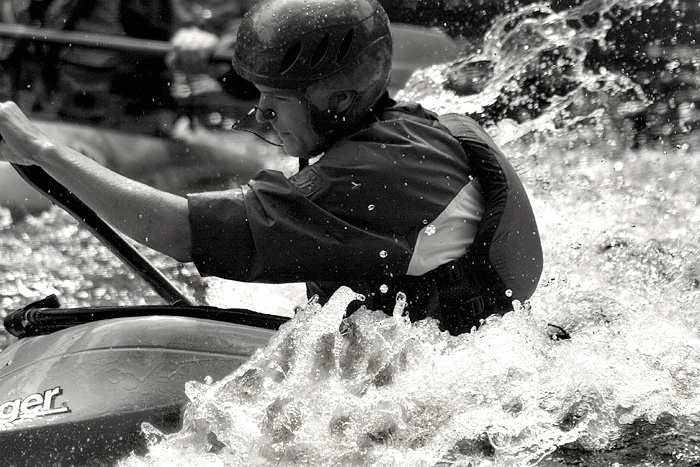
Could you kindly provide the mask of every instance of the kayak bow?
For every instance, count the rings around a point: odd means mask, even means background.
[[[104,320],[72,327],[47,335],[21,339],[0,353],[0,442],[3,465],[32,467],[42,465],[83,466],[108,465],[133,452],[144,453],[148,445],[142,431],[142,424],[147,422],[166,434],[181,429],[183,410],[188,401],[184,388],[189,381],[217,381],[233,372],[259,348],[267,344],[275,331],[239,324],[232,324],[203,319],[166,316],[147,316]]]

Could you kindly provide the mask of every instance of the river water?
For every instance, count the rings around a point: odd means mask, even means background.
[[[675,133],[665,140],[636,144],[620,108],[642,102],[633,84],[611,73],[594,75],[574,66],[576,90],[550,100],[545,110],[525,120],[500,119],[490,128],[522,176],[535,208],[545,253],[545,269],[537,291],[528,303],[515,303],[513,312],[491,319],[470,334],[454,337],[440,333],[433,322],[409,323],[401,314],[400,300],[394,316],[364,310],[343,321],[342,311],[355,293],[342,288],[322,310],[315,302],[303,303],[301,286],[253,287],[197,277],[195,270],[144,249],[145,253],[199,301],[289,315],[296,304],[302,308],[268,345],[230,377],[218,382],[191,382],[186,389],[192,401],[183,431],[166,437],[147,426],[143,428],[153,443],[146,457],[132,456],[119,463],[124,466],[505,466],[510,465],[691,466],[700,464],[700,180],[700,159],[693,132]],[[8,213],[1,212],[0,305],[7,311],[54,292],[66,305],[156,303],[160,300],[67,215],[55,209],[13,224]],[[437,111],[488,111],[510,77],[509,67],[553,46],[511,33],[513,48],[507,40],[485,41],[482,51],[502,57],[491,82],[479,95],[459,96],[440,86],[448,70],[439,66],[426,71],[407,86],[400,97],[420,100]],[[567,30],[567,19],[551,13],[518,33],[547,30],[546,38],[572,51],[602,31]],[[607,8],[617,2],[596,2],[595,8]],[[645,7],[658,2],[639,2],[630,2]]]

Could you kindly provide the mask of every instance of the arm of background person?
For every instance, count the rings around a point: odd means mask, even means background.
[[[23,165],[37,165],[41,167],[100,215],[106,221],[136,241],[183,262],[191,261],[191,235],[187,200],[182,197],[161,191],[118,174],[76,151],[50,139],[34,126],[13,102],[0,103],[0,134],[3,138],[0,144],[0,159]]]
[[[172,68],[188,73],[201,73],[203,69],[212,72],[213,65],[209,63],[211,56],[219,46],[220,40],[218,36],[211,32],[203,30],[196,26],[189,26],[177,30],[171,40],[173,51],[169,53],[166,59],[166,63]]]

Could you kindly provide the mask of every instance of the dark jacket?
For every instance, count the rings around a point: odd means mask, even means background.
[[[318,294],[323,302],[341,285],[347,285],[367,297],[366,306],[391,311],[398,291],[408,294],[411,319],[437,315],[439,279],[429,275],[440,266],[464,257],[472,246],[485,210],[485,203],[477,175],[458,140],[438,120],[436,115],[416,105],[386,106],[376,114],[377,119],[362,130],[335,143],[318,162],[305,168],[289,179],[279,172],[265,171],[239,190],[189,195],[190,221],[193,234],[193,256],[200,273],[241,281],[278,283],[307,282],[309,294]],[[476,286],[463,288],[459,296],[469,298],[481,288]]]

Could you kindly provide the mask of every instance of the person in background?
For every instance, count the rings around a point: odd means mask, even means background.
[[[276,171],[264,171],[239,189],[177,196],[128,180],[42,134],[11,101],[0,105],[0,159],[19,164],[38,164],[108,221],[136,240],[182,262],[194,262],[200,273],[241,281],[277,283],[306,282],[309,296],[317,295],[322,304],[343,284],[366,296],[365,306],[391,313],[398,297],[406,296],[406,308],[412,321],[432,317],[453,335],[468,332],[491,314],[502,314],[512,309],[514,300],[526,301],[535,290],[542,270],[542,251],[535,217],[523,184],[500,149],[473,119],[455,114],[439,116],[414,103],[397,104],[386,92],[391,77],[392,39],[388,16],[376,0],[261,0],[246,14],[238,30],[233,65],[239,76],[252,82],[260,93],[254,113],[257,122],[242,122],[274,129],[286,153],[306,166],[290,177]],[[347,313],[353,313],[360,304],[353,303]]]
[[[47,115],[56,113],[63,118],[93,124],[106,118],[110,96],[111,79],[120,59],[116,52],[104,50],[83,49],[24,41],[17,42],[5,40],[2,67],[7,77],[8,87],[7,92],[13,94],[25,109]],[[118,20],[118,15],[119,2],[89,0],[17,1],[3,0],[0,5],[2,22],[25,24],[32,26],[70,31],[124,35]]]
[[[172,35],[170,41],[174,48],[165,60],[172,72],[171,94],[184,113],[192,119],[206,126],[217,127],[223,119],[234,120],[243,117],[258,93],[252,85],[238,76],[228,63],[221,62],[213,63],[212,58],[216,51],[232,50],[235,43],[237,31],[244,13],[255,4],[256,0],[172,0]]]
[[[125,130],[157,134],[167,133],[178,113],[226,112],[230,107],[239,112],[242,104],[247,108],[256,96],[250,84],[238,79],[228,63],[211,64],[210,60],[214,51],[232,47],[241,17],[252,4],[251,0],[230,1],[212,0],[193,1],[189,0],[38,0],[22,2],[0,0],[0,12],[3,22],[27,24],[38,27],[172,42],[173,50],[162,62],[151,57],[104,49],[72,47],[50,44],[4,41],[1,50],[3,96],[13,96],[25,110],[58,116],[61,120],[89,124],[97,124]]]

